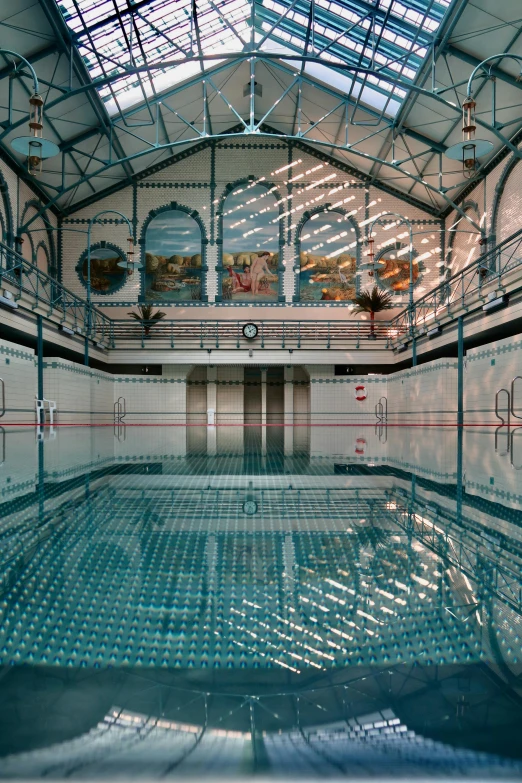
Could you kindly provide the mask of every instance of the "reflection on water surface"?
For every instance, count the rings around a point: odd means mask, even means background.
[[[0,773],[5,777],[161,777],[166,776],[379,777],[436,776],[522,779],[521,721],[522,509],[518,474],[495,449],[493,432],[428,430],[317,427],[115,428],[101,427],[44,431],[4,429],[0,478],[0,695]]]

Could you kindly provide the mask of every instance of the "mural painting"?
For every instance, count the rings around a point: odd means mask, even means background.
[[[385,288],[389,290],[399,292],[408,291],[410,276],[409,253],[408,246],[398,242],[394,247],[386,250],[377,257],[375,267],[375,275]],[[412,272],[413,284],[415,286],[419,277],[419,263],[413,258]]]
[[[202,276],[201,231],[196,221],[184,211],[174,209],[159,214],[148,225],[145,241],[145,299],[149,301],[164,302],[197,301],[202,299]]]
[[[124,260],[123,253],[116,248],[108,247],[91,249],[91,289],[100,293],[109,294],[117,290],[124,284],[127,273],[125,268],[118,267],[118,263]],[[81,275],[85,283],[87,283],[88,269],[87,253],[85,251],[81,267]]]
[[[275,196],[265,187],[258,185],[242,185],[233,190],[225,199],[223,211],[223,245],[221,281],[222,301],[264,302],[277,301],[279,290],[279,211]]]
[[[300,301],[351,301],[356,293],[356,282],[357,254],[355,232],[349,220],[339,213],[331,212],[321,212],[309,219],[302,228],[300,240]]]

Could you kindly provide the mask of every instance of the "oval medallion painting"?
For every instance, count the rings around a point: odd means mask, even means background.
[[[110,294],[118,290],[124,283],[126,279],[126,269],[117,266],[119,262],[125,260],[123,252],[114,247],[102,247],[91,250],[91,290],[105,294]],[[81,264],[81,273],[84,283],[87,284],[88,271],[87,266],[87,252],[85,252]]]
[[[175,209],[163,212],[151,221],[146,232],[145,277],[145,297],[147,301],[164,302],[197,301],[202,298],[202,277],[201,232],[197,222],[183,210]]]

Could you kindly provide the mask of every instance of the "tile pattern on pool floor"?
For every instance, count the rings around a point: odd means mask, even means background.
[[[284,428],[157,428],[62,428],[58,432],[4,429],[0,481],[0,694],[0,774],[4,777],[221,776],[386,776],[431,775],[522,779],[519,742],[522,615],[522,507],[492,431],[415,430],[367,433],[364,439],[331,427],[302,433],[291,449]],[[487,472],[506,481],[495,495]]]

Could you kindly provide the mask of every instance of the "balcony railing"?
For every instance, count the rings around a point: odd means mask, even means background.
[[[90,336],[94,340],[104,340],[109,344],[111,340],[111,320],[102,312],[71,291],[0,241],[0,283],[8,285],[16,301],[26,298],[33,311],[43,309],[47,318],[54,320]]]
[[[515,277],[518,272],[522,272],[522,229],[488,252],[414,302],[412,311],[408,306],[392,320],[390,326],[397,333],[391,342],[395,342],[403,335],[416,336],[435,326],[443,319],[449,319],[481,308],[491,292],[496,291],[498,295],[506,292],[506,287]]]
[[[342,349],[346,347],[380,349],[387,348],[392,338],[396,337],[395,329],[391,330],[388,322],[376,321],[372,329],[370,322],[360,321],[347,322],[262,320],[256,321],[259,331],[257,338],[251,342],[252,347],[280,349]],[[163,320],[150,325],[128,320],[113,320],[113,339],[116,347],[127,347],[126,342],[135,345],[137,341],[144,347],[170,348],[174,349],[193,348],[208,349],[245,347],[249,343],[241,333],[246,320]]]
[[[251,347],[279,349],[377,349],[392,348],[402,340],[421,335],[441,322],[479,309],[494,291],[496,295],[522,287],[522,234],[521,230],[416,301],[390,321],[376,320],[373,325],[368,321],[286,320],[265,319],[257,322],[259,333]],[[51,320],[66,325],[91,339],[112,348],[204,349],[237,348],[248,346],[242,330],[246,320],[214,320],[206,319],[164,320],[150,324],[129,320],[112,319],[39,269],[5,244],[0,242],[0,282],[7,286],[26,309],[38,310]]]

